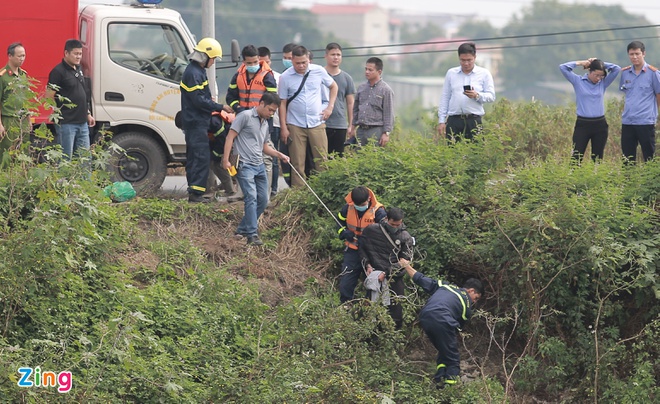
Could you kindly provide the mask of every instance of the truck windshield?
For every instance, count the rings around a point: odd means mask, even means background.
[[[168,25],[128,23],[113,23],[108,26],[109,55],[111,60],[125,67],[167,80],[179,83],[188,61],[187,56],[188,51],[182,38],[176,29]]]

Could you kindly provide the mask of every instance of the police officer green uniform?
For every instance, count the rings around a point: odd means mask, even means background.
[[[7,133],[0,141],[0,162],[5,151],[9,149],[12,145],[17,143],[20,137],[24,143],[28,142],[31,128],[29,116],[24,112],[23,107],[29,93],[28,88],[27,74],[25,70],[18,68],[18,73],[15,73],[8,64],[4,68],[0,70],[0,118]]]

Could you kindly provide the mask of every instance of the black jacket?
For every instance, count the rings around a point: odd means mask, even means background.
[[[209,127],[212,111],[222,111],[223,105],[213,101],[210,92],[206,70],[195,61],[190,61],[184,72],[180,85],[181,95],[182,121],[182,126],[184,130],[195,127],[201,127],[205,129]]]
[[[473,303],[465,289],[427,277],[418,271],[413,277],[413,281],[431,295],[427,303],[422,309],[420,313],[420,320],[423,324],[427,322],[436,323],[444,323],[456,328],[462,327],[465,322],[471,317],[472,313],[471,307]]]
[[[392,274],[399,277],[403,276],[404,272],[400,270],[400,266],[398,262],[401,257],[407,260],[412,260],[414,241],[410,234],[406,231],[403,223],[394,235],[390,234],[390,237],[397,246],[393,246],[384,233],[388,230],[383,228],[382,224],[387,222],[387,219],[383,219],[380,223],[371,224],[365,228],[359,239],[359,243],[360,247],[358,251],[365,266],[369,263],[376,270],[384,271],[388,276]]]

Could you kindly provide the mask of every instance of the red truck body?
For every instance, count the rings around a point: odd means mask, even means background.
[[[43,93],[48,80],[48,76],[53,67],[62,60],[65,41],[72,38],[78,38],[78,0],[28,0],[24,2],[0,1],[0,50],[6,52],[7,47],[14,42],[21,42],[26,50],[26,58],[23,67],[31,77],[39,81],[38,92]],[[36,122],[45,122],[45,116],[41,115]],[[0,59],[0,66],[5,67],[6,60]]]

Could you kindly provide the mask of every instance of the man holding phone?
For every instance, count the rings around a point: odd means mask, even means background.
[[[438,111],[439,122],[438,129],[438,138],[444,136],[451,140],[471,139],[481,131],[482,117],[485,113],[483,103],[494,102],[496,98],[493,79],[491,73],[486,69],[475,65],[476,53],[476,47],[474,43],[467,42],[460,45],[458,51],[460,66],[449,69],[446,74]]]

